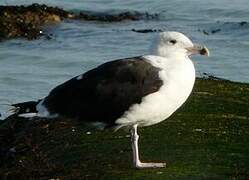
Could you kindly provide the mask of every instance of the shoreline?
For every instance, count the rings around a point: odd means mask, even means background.
[[[71,19],[71,20],[86,21],[106,22],[108,23],[113,22],[130,21],[147,20],[158,19],[159,14],[150,14],[146,12],[130,11],[122,11],[118,13],[104,12],[103,13],[87,11],[74,12],[65,10],[61,8],[48,6],[44,4],[39,4],[35,3],[35,4],[23,6],[24,5],[16,6],[0,6],[0,40],[3,40],[15,38],[25,38],[29,40],[36,39],[42,36],[47,35],[49,40],[49,35],[44,33],[43,28],[46,25],[52,25],[60,23],[64,20]],[[132,31],[141,33],[155,32],[155,30],[133,30]]]

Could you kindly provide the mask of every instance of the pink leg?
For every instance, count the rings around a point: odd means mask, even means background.
[[[133,158],[133,163],[136,168],[159,168],[166,167],[166,163],[142,163],[139,158],[138,142],[139,136],[137,133],[137,124],[136,124],[132,127],[131,132],[131,140],[132,144]]]

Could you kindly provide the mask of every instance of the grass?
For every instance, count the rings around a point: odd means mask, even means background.
[[[2,153],[0,168],[0,177],[4,178],[33,179],[47,179],[51,178],[68,179],[102,179],[115,180],[120,179],[124,180],[141,179],[143,180],[178,179],[249,179],[249,84],[237,83],[226,81],[220,81],[208,79],[197,79],[196,85],[192,94],[188,101],[176,112],[168,120],[154,126],[139,128],[140,140],[139,144],[140,146],[141,160],[146,161],[162,161],[167,163],[167,168],[153,169],[137,170],[132,167],[132,154],[130,145],[129,132],[121,130],[117,132],[112,132],[111,130],[99,131],[94,131],[83,126],[80,122],[63,119],[59,119],[52,121],[45,120],[41,121],[37,120],[30,121],[20,118],[13,117],[0,124],[1,130],[1,145],[5,151],[14,147],[17,153]]]

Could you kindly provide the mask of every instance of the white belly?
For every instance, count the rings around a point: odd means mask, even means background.
[[[140,126],[147,126],[155,124],[160,122],[166,119],[180,107],[186,100],[190,94],[192,90],[194,84],[195,78],[195,71],[192,62],[188,59],[179,63],[178,63],[176,67],[174,63],[173,67],[170,63],[161,65],[161,61],[165,58],[160,58],[156,63],[153,58],[152,65],[163,69],[159,72],[159,76],[163,82],[163,86],[156,92],[146,96],[142,99],[142,103],[131,106],[128,111],[125,112],[122,117],[116,120],[116,123],[122,126],[129,126],[134,124],[138,124]],[[150,58],[152,56],[149,56],[148,59]]]

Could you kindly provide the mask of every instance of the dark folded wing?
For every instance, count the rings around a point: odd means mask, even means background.
[[[162,81],[158,75],[159,69],[153,66],[141,57],[134,57],[125,59],[117,60],[105,63],[93,69],[78,77],[76,77],[58,86],[50,92],[50,93],[45,99],[43,103],[51,113],[57,113],[68,117],[77,118],[86,121],[94,122],[96,121],[108,123],[109,125],[113,125],[116,119],[120,117],[130,106],[137,103],[141,103],[143,97],[158,90],[162,85]]]

